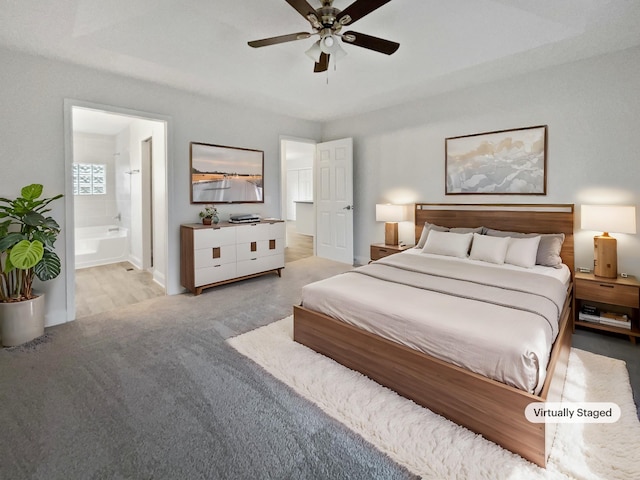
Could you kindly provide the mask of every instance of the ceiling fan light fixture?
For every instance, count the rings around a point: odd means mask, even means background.
[[[347,55],[347,52],[342,48],[338,42],[336,42],[333,49],[331,53],[331,57],[336,64],[338,60],[339,60],[343,58]]]
[[[336,45],[338,45],[333,36],[332,35],[328,35],[323,37],[320,41],[320,47],[322,51],[323,52],[327,54],[332,54],[334,50]]]
[[[320,57],[323,52],[322,51],[320,45],[320,40],[318,40],[305,52],[307,56],[317,63],[320,61]]]

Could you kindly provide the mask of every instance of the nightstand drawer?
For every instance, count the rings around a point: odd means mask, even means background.
[[[389,249],[383,247],[371,246],[370,251],[370,255],[372,260],[377,260],[379,259],[395,253],[398,253],[397,250],[393,250]]]
[[[576,298],[605,303],[636,308],[640,306],[639,288],[633,286],[613,284],[612,283],[593,281],[588,281],[576,279]]]

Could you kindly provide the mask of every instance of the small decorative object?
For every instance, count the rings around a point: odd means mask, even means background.
[[[54,244],[60,231],[60,225],[51,217],[45,214],[50,211],[49,205],[52,201],[62,198],[62,194],[49,198],[40,198],[44,187],[40,184],[32,184],[22,188],[20,197],[13,200],[0,197],[0,266],[0,329],[3,346],[16,346],[34,339],[44,334],[44,295],[33,292],[33,282],[36,277],[41,281],[53,280],[61,273],[61,262],[54,250]]]
[[[525,128],[445,138],[445,195],[458,194],[497,194],[546,195],[546,176],[547,126],[536,126]]]
[[[199,213],[200,218],[202,218],[202,222],[206,225],[217,224],[219,220],[217,208],[214,205],[210,204],[205,206],[204,210]]]

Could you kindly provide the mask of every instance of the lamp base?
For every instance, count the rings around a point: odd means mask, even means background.
[[[398,245],[398,222],[385,222],[385,245]]]
[[[599,277],[610,278],[617,278],[617,242],[615,238],[611,237],[605,232],[603,235],[594,237],[594,275]]]

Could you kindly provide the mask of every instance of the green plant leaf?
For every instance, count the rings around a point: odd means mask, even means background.
[[[30,210],[25,214],[23,218],[23,222],[28,226],[35,227],[43,224],[45,220],[45,217],[38,213]]]
[[[0,224],[0,238],[4,237],[5,236],[9,233],[9,226],[10,226],[12,222],[11,220],[8,220],[1,223]],[[1,249],[0,249],[1,252],[3,250]]]
[[[41,261],[37,263],[34,268],[34,271],[40,280],[45,281],[56,278],[61,273],[61,263],[59,257],[52,251],[45,250]]]
[[[14,267],[9,258],[11,257],[7,256],[3,271],[5,274],[10,272],[15,269],[15,265]]]
[[[12,247],[9,256],[12,263],[16,268],[26,270],[34,267],[43,258],[44,252],[44,247],[42,243],[36,240],[32,242],[26,240],[22,240]]]
[[[21,192],[21,196],[25,199],[30,201],[39,198],[43,191],[43,184],[32,184],[22,188]]]
[[[46,217],[43,222],[42,225],[44,227],[58,231],[60,231],[60,227],[58,223],[51,217]]]
[[[19,232],[12,232],[0,238],[0,252],[3,252],[9,249],[22,240],[26,240],[26,236]]]
[[[31,237],[32,240],[37,240],[43,243],[45,249],[54,247],[54,244],[57,238],[57,232],[34,231]]]

